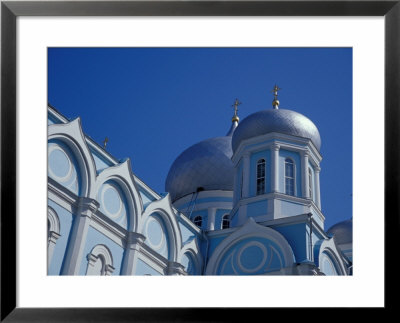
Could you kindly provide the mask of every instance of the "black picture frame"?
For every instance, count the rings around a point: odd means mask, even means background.
[[[385,278],[385,310],[396,309],[395,294],[391,293],[398,285],[396,265],[390,262],[398,254],[394,237],[398,237],[400,225],[399,210],[400,199],[399,188],[400,172],[399,168],[400,74],[400,0],[358,1],[335,1],[325,0],[303,1],[284,1],[263,0],[259,1],[1,1],[1,201],[1,252],[0,257],[1,283],[0,287],[1,321],[10,322],[126,322],[130,321],[139,322],[236,321],[244,311],[256,311],[254,318],[264,314],[266,309],[224,308],[116,308],[60,308],[56,309],[44,308],[16,308],[17,291],[16,262],[16,163],[17,159],[16,148],[16,35],[16,19],[20,16],[253,16],[384,16],[385,22],[385,96],[382,100],[385,104]]]

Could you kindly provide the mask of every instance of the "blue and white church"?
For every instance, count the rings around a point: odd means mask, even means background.
[[[158,194],[132,172],[130,159],[119,160],[106,151],[106,140],[101,146],[83,132],[80,118],[69,120],[52,106],[48,105],[48,253],[48,275],[352,275],[352,219],[338,223],[325,232],[324,225],[325,217],[321,210],[320,184],[321,142],[319,131],[312,121],[298,112],[279,108],[278,89],[275,85],[272,108],[254,113],[240,122],[237,113],[240,102],[236,99],[231,126],[226,135],[201,141],[182,152],[172,164],[165,183],[166,194]]]

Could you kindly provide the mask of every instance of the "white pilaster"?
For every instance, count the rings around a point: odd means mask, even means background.
[[[302,194],[303,198],[307,198],[308,199],[310,198],[309,191],[309,184],[310,186],[308,172],[309,159],[309,155],[307,151],[303,151],[301,155],[302,159],[301,163],[302,165]]]
[[[273,144],[271,147],[271,192],[279,192],[279,152],[280,146],[277,144]]]
[[[250,154],[251,153],[247,152],[243,155],[243,181],[242,185],[243,185],[242,189],[243,195],[242,193],[242,198],[246,198],[249,197],[249,189],[250,171]]]
[[[320,167],[316,167],[315,170],[315,202],[319,209],[321,209],[320,191],[320,172],[321,168]]]
[[[77,213],[74,218],[71,234],[69,239],[69,243],[67,247],[64,263],[61,274],[64,275],[78,275],[82,258],[83,249],[86,242],[87,234],[92,215],[96,212],[100,205],[96,200],[84,197],[80,197],[78,201]]]
[[[216,210],[218,209],[214,208],[209,208],[208,211],[208,221],[207,226],[208,230],[214,230],[215,228],[215,224]]]
[[[121,272],[121,275],[134,275],[135,273],[136,264],[139,252],[142,245],[143,245],[146,238],[144,235],[137,233],[133,232],[129,232],[126,244],[126,248],[125,250],[123,264]]]

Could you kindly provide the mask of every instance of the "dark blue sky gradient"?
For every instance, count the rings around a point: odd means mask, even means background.
[[[321,188],[322,210],[326,218],[325,228],[352,216],[352,48],[85,48],[49,48],[48,53],[48,102],[70,119],[81,117],[84,132],[100,144],[108,137],[107,150],[118,159],[130,156],[134,173],[157,192],[164,192],[165,180],[171,165],[177,156],[188,147],[207,138],[225,135],[231,124],[233,99],[237,98],[243,103],[239,107],[239,117],[243,120],[246,116],[262,109],[270,109],[273,97],[270,91],[276,83],[282,89],[279,94],[280,108],[295,110],[311,119],[317,126],[322,137]]]

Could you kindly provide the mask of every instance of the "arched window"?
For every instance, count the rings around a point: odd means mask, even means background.
[[[222,218],[222,226],[221,224],[222,229],[225,229],[229,228],[230,224],[229,218],[229,214],[225,214]]]
[[[285,194],[294,196],[295,184],[294,164],[292,159],[288,158],[286,158],[285,161]]]
[[[311,168],[308,168],[308,172],[309,186],[309,195],[310,199],[313,199],[313,188],[312,173]]]
[[[202,217],[200,216],[196,216],[193,220],[194,224],[200,228],[201,228],[202,224]]]
[[[86,275],[91,275],[108,276],[112,274],[115,268],[113,266],[113,261],[111,253],[109,249],[104,245],[96,245],[92,250],[87,256],[88,264],[87,268]]]
[[[261,159],[257,161],[257,169],[256,180],[257,184],[256,191],[256,195],[261,195],[265,193],[265,173],[266,164],[264,159]]]
[[[48,207],[47,224],[47,230],[48,248],[47,252],[48,266],[49,267],[53,255],[57,240],[60,238],[60,221],[58,216],[56,212],[50,207]]]

